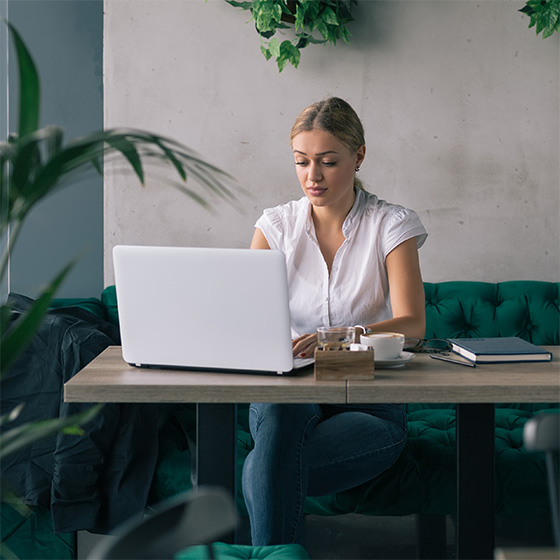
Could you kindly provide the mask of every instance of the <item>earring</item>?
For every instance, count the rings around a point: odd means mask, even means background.
[[[359,172],[360,171],[360,167],[359,166],[355,168],[355,172]]]

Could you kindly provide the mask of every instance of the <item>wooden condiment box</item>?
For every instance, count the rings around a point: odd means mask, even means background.
[[[340,350],[327,350],[315,349],[315,359],[314,372],[316,380],[374,380],[374,352],[371,350],[360,351]]]

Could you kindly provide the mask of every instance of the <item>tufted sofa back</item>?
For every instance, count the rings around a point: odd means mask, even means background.
[[[560,283],[529,281],[514,281],[498,283],[464,281],[425,283],[426,315],[426,338],[465,338],[518,336],[537,345],[560,345],[560,306],[559,299]]]
[[[518,336],[537,345],[560,345],[560,283],[532,281],[513,281],[498,283],[491,283],[467,281],[452,281],[454,282],[424,283],[426,304],[426,338],[458,338]],[[94,297],[83,300],[55,299],[54,306],[78,305],[86,308],[118,326],[118,313],[115,286],[109,286],[102,293],[101,302]]]

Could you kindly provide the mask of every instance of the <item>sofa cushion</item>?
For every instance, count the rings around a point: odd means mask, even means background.
[[[297,544],[265,546],[257,547],[246,545],[238,545],[222,543],[217,542],[212,545],[215,560],[304,560],[309,559],[309,556],[303,547]],[[175,560],[210,560],[206,546],[194,546],[182,551],[175,556]]]
[[[15,558],[41,560],[53,559],[66,560],[75,559],[77,554],[76,533],[54,533],[51,514],[48,509],[40,507],[29,508],[27,514],[20,513],[6,503],[2,503],[0,510],[0,525],[1,533],[0,537],[3,547],[2,558]],[[8,549],[13,555],[8,555]]]
[[[115,285],[111,285],[104,289],[101,295],[101,300],[104,306],[106,314],[106,319],[110,322],[119,327],[118,307],[117,306],[116,289]]]
[[[455,281],[457,282],[424,283],[426,304],[426,338],[460,338],[517,336],[538,345],[560,345],[560,305],[559,301],[560,283],[529,281],[516,281],[497,283]]]
[[[71,307],[77,307],[81,309],[84,309],[92,313],[97,317],[106,321],[105,307],[102,301],[94,297],[89,298],[56,298],[51,301],[50,308],[53,309],[63,309]]]

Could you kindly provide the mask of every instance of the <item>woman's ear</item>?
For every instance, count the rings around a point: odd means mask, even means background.
[[[366,148],[366,147],[367,146],[363,145],[358,148],[357,152],[356,167],[360,167],[365,158]]]

